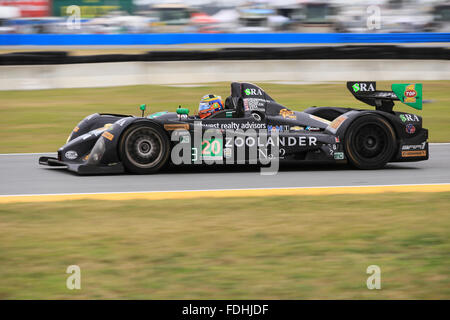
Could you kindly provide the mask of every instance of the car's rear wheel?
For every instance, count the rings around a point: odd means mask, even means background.
[[[351,164],[356,167],[362,169],[376,169],[383,168],[392,157],[395,151],[396,145],[396,140],[395,133],[391,125],[384,119],[375,115],[367,115],[356,119],[347,130],[345,137],[345,152]]]
[[[154,173],[161,169],[167,162],[170,154],[170,144],[166,133],[156,125],[152,124],[135,124],[126,130],[122,136],[119,146],[119,150],[123,164],[128,172],[143,174]]]

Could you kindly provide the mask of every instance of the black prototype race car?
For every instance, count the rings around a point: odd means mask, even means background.
[[[158,112],[144,117],[145,105],[141,106],[142,117],[114,114],[93,114],[85,118],[74,128],[65,145],[58,150],[58,158],[40,157],[39,164],[64,167],[79,174],[128,173],[154,173],[170,163],[179,164],[179,157],[183,158],[185,164],[197,164],[212,160],[216,163],[233,163],[238,148],[245,149],[239,163],[254,163],[257,159],[269,159],[347,163],[361,169],[380,169],[388,162],[419,161],[428,159],[428,130],[422,127],[422,118],[414,114],[393,111],[394,101],[398,100],[417,109],[422,109],[422,84],[392,84],[392,91],[376,91],[376,82],[347,82],[347,87],[357,99],[375,107],[375,110],[334,107],[311,107],[302,112],[292,111],[276,102],[259,87],[253,84],[233,82],[231,86],[231,94],[225,101],[225,109],[203,119],[189,114],[189,110],[180,107],[176,112]],[[214,130],[222,136],[204,136],[208,130]],[[174,153],[175,149],[183,143],[188,143],[189,148],[181,149]],[[256,145],[258,149],[256,153],[249,150]],[[278,156],[273,156],[270,150],[276,150]],[[260,136],[265,136],[261,143]],[[189,144],[197,139],[194,145]],[[178,159],[173,158],[178,153]]]

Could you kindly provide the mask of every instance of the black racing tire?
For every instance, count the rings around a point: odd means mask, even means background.
[[[165,131],[156,124],[147,123],[133,124],[122,134],[119,146],[119,152],[123,165],[128,172],[139,174],[146,174],[155,173],[165,166],[168,161],[170,153],[170,144],[169,139]]]
[[[377,115],[365,115],[354,120],[347,130],[345,136],[345,141],[344,146],[346,155],[349,160],[350,164],[360,169],[379,169],[384,167],[387,162],[391,160],[396,150],[396,136],[394,130],[387,120]]]

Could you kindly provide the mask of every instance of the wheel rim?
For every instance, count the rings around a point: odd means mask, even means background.
[[[353,148],[359,157],[363,159],[375,159],[384,155],[388,147],[388,136],[386,132],[382,127],[377,124],[368,124],[359,128],[355,133],[355,138],[353,144]]]
[[[127,137],[125,141],[125,149],[126,155],[130,162],[134,165],[141,168],[151,168],[158,164],[163,156],[163,145],[161,137],[156,131],[151,128],[143,127],[137,127]]]

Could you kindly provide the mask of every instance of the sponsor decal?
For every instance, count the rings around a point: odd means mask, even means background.
[[[335,137],[335,141],[336,143],[340,143],[340,141],[339,137]]]
[[[152,114],[148,116],[146,117],[150,119],[156,118],[168,113],[168,111],[160,111],[162,112],[157,112]]]
[[[74,131],[75,133],[79,131],[79,127],[77,126],[73,129],[73,133]]]
[[[355,93],[361,91],[375,91],[374,87],[373,87],[372,83],[356,83],[354,84],[353,84],[352,88]]]
[[[402,146],[402,150],[424,150],[426,145],[426,142],[421,143],[423,144],[413,145],[404,145]]]
[[[290,130],[295,131],[301,131],[305,130],[305,128],[300,126],[294,126],[290,127]]]
[[[342,115],[332,121],[330,125],[331,128],[335,130],[337,130],[347,118],[347,116]]]
[[[207,160],[221,160],[223,157],[223,140],[214,138],[210,140],[203,140],[202,143],[202,159]]]
[[[232,158],[232,148],[224,148],[223,151],[224,158],[228,159]]]
[[[258,122],[262,120],[261,115],[257,113],[252,113],[252,117],[257,121],[258,121]]]
[[[332,156],[334,155],[334,153],[337,149],[337,145],[335,144],[329,144],[327,145],[329,149],[329,155]]]
[[[243,98],[244,107],[245,111],[254,110],[264,109],[265,105],[267,101],[265,99],[253,98],[245,98],[244,100]]]
[[[246,123],[241,123],[240,126],[241,129],[266,129],[266,124],[264,123],[251,123],[247,121]],[[227,129],[226,124],[223,124],[223,129]]]
[[[189,124],[164,124],[164,129],[168,131],[181,130],[189,130]]]
[[[232,114],[233,116],[232,111],[226,111],[225,115],[226,115],[227,118],[232,118]]]
[[[297,118],[294,113],[294,112],[287,109],[281,109],[279,113],[284,119],[292,119],[296,120]]]
[[[416,150],[414,151],[402,151],[402,157],[425,157],[427,155],[427,151],[425,150]]]
[[[344,158],[344,153],[342,152],[334,152],[334,159],[337,160],[343,160]]]
[[[107,131],[105,131],[104,133],[103,131],[102,137],[104,137],[109,140],[112,141],[114,137],[114,135]]]
[[[65,158],[66,158],[70,160],[74,160],[78,158],[78,155],[76,151],[70,150],[65,153]]]
[[[83,135],[83,140],[85,140],[89,139],[93,137],[97,137],[106,130],[104,127],[103,127],[91,131]]]
[[[244,93],[247,95],[263,95],[262,90],[258,88],[248,88],[244,90]]]
[[[182,135],[180,138],[180,142],[183,143],[190,143],[190,135],[186,134],[187,135]]]
[[[309,115],[310,118],[328,125],[332,123],[331,122],[327,120],[314,115]]]
[[[420,120],[418,116],[413,114],[402,114],[399,116],[402,122],[420,122]]]
[[[320,131],[321,129],[317,127],[315,127],[307,126],[305,129],[305,130],[310,131]]]
[[[121,128],[125,123],[127,120],[127,118],[123,118],[115,122],[120,126]]]
[[[216,123],[202,123],[202,126],[206,128],[217,129],[233,130],[244,129],[266,129],[266,124],[264,123],[257,123],[246,121],[248,122],[242,123],[235,122],[225,123],[220,123],[222,124]]]
[[[411,124],[407,124],[406,127],[406,132],[410,134],[414,134],[416,130],[415,126]]]
[[[266,141],[262,141],[261,137],[254,137],[250,136],[244,137],[238,137],[240,136],[234,138],[234,146],[239,147],[247,146],[250,147],[256,146],[260,147],[277,146],[286,146],[290,147],[295,146],[317,146],[317,138],[313,136],[298,136],[296,137],[292,136],[288,137],[278,136],[275,138],[268,136]],[[225,146],[227,148],[233,148],[233,138],[227,136],[225,140],[226,141]]]
[[[268,125],[267,128],[268,132],[279,132],[288,131],[289,129],[290,128],[286,125]]]
[[[409,103],[415,103],[416,101],[417,92],[415,89],[415,85],[413,84],[409,84],[411,85],[406,86],[404,93],[405,99],[404,97],[404,102]]]

